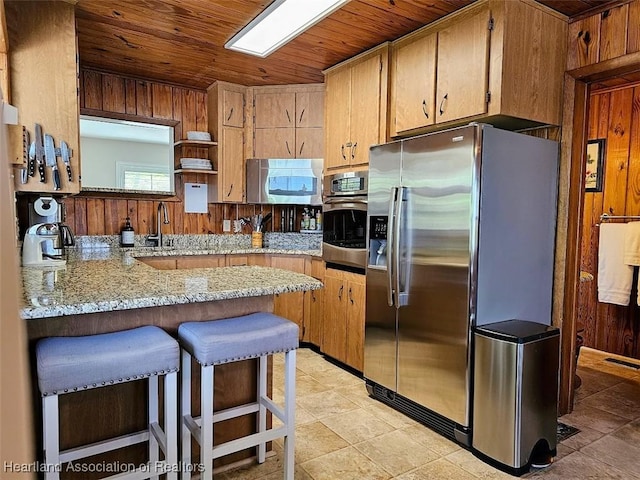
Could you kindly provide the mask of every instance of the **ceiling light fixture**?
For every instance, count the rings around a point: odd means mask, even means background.
[[[339,8],[350,0],[275,0],[266,9],[226,43],[225,48],[264,58],[283,45]]]

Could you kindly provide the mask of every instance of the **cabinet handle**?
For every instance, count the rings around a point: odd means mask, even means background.
[[[446,99],[447,101],[448,95],[449,94],[445,94],[442,100],[440,105],[439,110],[440,115],[443,115],[444,111],[444,106]]]
[[[350,301],[353,306],[354,302],[352,294],[352,288],[350,287],[348,292],[349,298]]]
[[[290,115],[287,108],[286,110],[285,108],[285,112],[289,123],[291,123],[291,119]]]
[[[233,188],[233,184],[231,184],[229,191],[227,195],[228,198],[231,194]]]
[[[345,145],[343,143],[341,146],[341,153],[344,161],[345,160],[346,162],[346,158],[344,150],[345,149]]]
[[[291,151],[289,145],[288,146],[288,141],[285,141],[286,148],[288,152],[289,155],[291,155]]]
[[[315,292],[313,291],[311,291],[312,301],[315,302],[316,302]]]
[[[426,100],[423,100],[422,104],[423,112],[427,119],[429,118],[429,115],[426,109]]]
[[[355,153],[357,145],[357,142],[356,142],[352,145],[351,150],[351,159],[354,159],[355,157]]]
[[[344,287],[344,285],[342,285],[339,290],[338,296],[340,301],[342,299],[342,295]]]
[[[301,147],[300,145],[299,155],[301,155],[303,150],[304,144],[306,142],[302,142]]]
[[[227,121],[229,121],[231,118],[233,114],[234,108],[232,107],[228,116],[226,120]]]
[[[299,123],[303,122],[302,121],[303,116],[305,112],[305,109],[303,109],[300,116],[298,124]]]

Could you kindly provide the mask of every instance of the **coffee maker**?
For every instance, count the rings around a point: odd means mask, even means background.
[[[64,253],[65,247],[75,245],[75,239],[72,231],[69,226],[65,224],[65,212],[63,203],[50,196],[41,196],[29,201],[28,206],[28,224],[27,228],[37,225],[44,224],[52,224],[56,226],[54,230],[58,233],[49,237],[42,243],[42,253],[45,257],[52,258],[61,257]]]

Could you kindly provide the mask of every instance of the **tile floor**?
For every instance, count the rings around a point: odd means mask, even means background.
[[[362,380],[334,365],[310,349],[298,349],[295,480],[371,480],[474,479],[515,478],[482,462],[467,450],[368,396]],[[578,390],[574,412],[559,419],[564,423],[577,427],[582,431],[558,444],[558,456],[550,467],[528,473],[525,478],[600,479],[640,479],[640,370],[603,361],[609,354],[582,348],[578,371],[583,381]],[[282,478],[281,443],[275,441],[274,454],[265,463],[222,473],[217,477],[221,480],[273,480]],[[282,357],[276,357],[274,364],[274,398],[282,397]]]

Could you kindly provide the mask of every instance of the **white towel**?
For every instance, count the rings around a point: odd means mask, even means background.
[[[625,264],[623,260],[624,256],[624,242],[627,224],[601,223],[600,230],[598,260],[598,302],[608,303],[625,306],[629,305],[633,274],[633,267]]]
[[[628,222],[626,226],[624,238],[624,263],[628,265],[640,265],[640,222]]]

